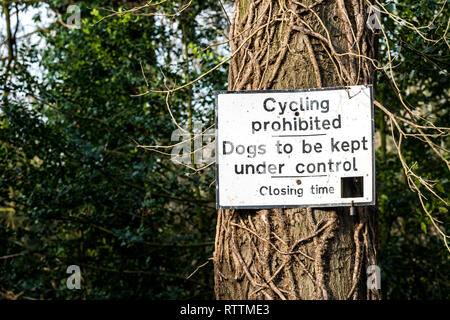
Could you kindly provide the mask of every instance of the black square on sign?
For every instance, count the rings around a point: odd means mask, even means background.
[[[360,176],[356,177],[342,177],[341,180],[341,197],[344,198],[352,198],[363,197],[364,195],[364,178],[363,176]]]

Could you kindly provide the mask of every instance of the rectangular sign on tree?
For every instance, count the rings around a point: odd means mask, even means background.
[[[374,205],[375,199],[374,137],[372,86],[351,86],[351,87],[279,91],[224,91],[216,93],[216,174],[217,208],[269,208],[280,207],[287,208],[313,206],[311,207],[329,207],[359,205]]]

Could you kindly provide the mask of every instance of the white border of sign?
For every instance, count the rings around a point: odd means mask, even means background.
[[[254,206],[237,206],[233,207],[227,206],[220,206],[219,203],[220,196],[219,191],[219,178],[217,173],[219,169],[218,158],[218,151],[219,149],[217,135],[215,140],[216,150],[216,161],[215,165],[216,171],[216,209],[251,209],[286,208],[298,208],[313,207],[317,208],[324,207],[349,207],[349,203],[343,203],[323,204],[319,205],[315,204],[290,205],[288,204],[284,205]],[[218,95],[223,94],[240,94],[263,93],[293,93],[304,92],[319,91],[344,90],[351,88],[347,86],[345,87],[338,87],[316,88],[292,90],[254,90],[232,91],[215,91],[215,125],[216,131],[217,133],[219,128],[218,113]],[[365,87],[370,89],[371,113],[372,147],[372,166],[373,170],[372,175],[372,201],[368,202],[359,202],[354,204],[354,206],[372,206],[376,204],[375,173],[375,154],[374,141],[375,137],[374,132],[374,115],[373,92],[373,85],[364,85]]]

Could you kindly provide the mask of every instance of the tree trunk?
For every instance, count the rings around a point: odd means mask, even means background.
[[[379,290],[366,288],[366,270],[368,265],[376,265],[376,208],[358,207],[356,216],[350,216],[348,208],[315,209],[219,210],[217,225],[214,258],[215,280],[216,299],[379,299]],[[366,27],[367,14],[365,1],[323,0],[296,1],[282,0],[237,0],[229,36],[233,56],[229,68],[229,90],[298,89],[374,83],[374,69],[370,61],[374,54],[375,35]]]

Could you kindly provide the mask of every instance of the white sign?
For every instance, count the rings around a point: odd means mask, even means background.
[[[342,88],[331,88],[289,91],[225,91],[216,93],[216,170],[217,208],[267,208],[280,207],[287,208],[311,206],[316,207],[327,207],[375,204],[375,178],[373,138],[374,134],[373,117],[372,86],[354,86]]]

